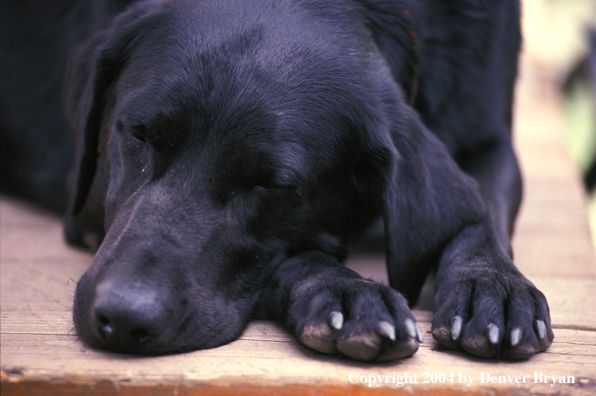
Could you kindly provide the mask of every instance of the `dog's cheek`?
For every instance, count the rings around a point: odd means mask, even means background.
[[[244,194],[232,193],[231,199],[229,200],[226,208],[227,214],[227,222],[230,227],[244,229],[248,227],[258,216],[260,203],[258,197],[250,194]]]

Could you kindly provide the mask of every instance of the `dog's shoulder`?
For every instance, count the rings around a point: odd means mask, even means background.
[[[388,65],[394,78],[404,90],[406,97],[411,100],[415,97],[417,82],[419,50],[419,43],[418,30],[420,14],[419,6],[417,2],[407,0],[393,1],[384,0],[380,1],[366,0],[358,0],[361,7],[361,11],[366,20],[366,25],[371,32],[378,48]]]
[[[425,0],[420,10],[420,22],[419,28],[420,46],[419,81],[415,107],[428,127],[441,138],[453,155],[474,150],[488,140],[506,138],[510,131],[512,86],[517,74],[517,60],[521,35],[519,25],[520,3],[516,0],[481,1],[461,0],[448,1]]]

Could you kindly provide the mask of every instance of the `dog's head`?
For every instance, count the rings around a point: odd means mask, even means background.
[[[90,345],[119,351],[156,354],[207,348],[227,343],[239,335],[252,313],[264,283],[279,264],[301,251],[319,250],[343,259],[348,238],[378,213],[384,213],[389,230],[399,242],[390,243],[403,261],[422,254],[407,245],[420,234],[409,229],[414,221],[428,221],[421,233],[430,246],[449,232],[444,228],[458,226],[451,203],[434,190],[429,195],[415,187],[413,200],[399,197],[422,178],[430,179],[432,164],[416,169],[418,158],[430,153],[439,167],[445,167],[447,153],[416,121],[396,80],[396,67],[390,68],[364,11],[338,4],[323,6],[306,2],[283,2],[277,7],[239,1],[232,5],[221,2],[183,2],[143,3],[122,14],[109,27],[90,38],[74,57],[69,70],[67,108],[78,143],[71,208],[76,215],[84,205],[98,164],[103,168],[107,185],[105,204],[107,234],[92,265],[77,284],[74,318],[78,334]]]

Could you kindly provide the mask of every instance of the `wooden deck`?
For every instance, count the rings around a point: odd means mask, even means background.
[[[293,337],[274,323],[258,322],[251,324],[239,340],[223,347],[174,356],[140,358],[91,350],[82,345],[73,329],[71,309],[76,280],[90,264],[92,255],[71,249],[63,243],[60,219],[6,198],[0,199],[1,327],[1,391],[3,396],[20,394],[35,395],[97,394],[102,395],[191,395],[251,395],[400,395],[511,395],[516,394],[563,395],[595,395],[596,390],[596,260],[591,245],[579,178],[567,155],[563,142],[559,106],[548,84],[526,78],[523,82],[518,100],[516,140],[525,178],[525,197],[514,243],[516,261],[519,267],[546,295],[550,303],[555,339],[550,349],[526,362],[511,363],[470,358],[462,353],[445,351],[430,336],[431,312],[419,308],[415,314],[425,334],[425,342],[413,357],[389,364],[362,364],[314,353],[299,345]],[[365,275],[386,281],[382,257],[359,257],[349,263]],[[405,384],[398,385],[400,377],[405,377]],[[379,375],[385,383],[379,386]]]

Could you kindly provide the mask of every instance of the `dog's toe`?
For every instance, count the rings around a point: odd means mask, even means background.
[[[500,339],[500,332],[497,325],[490,323],[487,327],[484,333],[478,333],[474,332],[470,335],[462,338],[460,342],[461,348],[474,355],[487,358],[495,358],[498,354]]]
[[[552,331],[542,319],[536,319],[533,324],[533,328],[529,325],[525,330],[519,327],[512,330],[509,336],[509,343],[505,347],[503,351],[503,358],[510,360],[525,360],[537,353],[545,350],[549,347],[553,340]]]
[[[422,331],[418,325],[412,319],[406,319],[403,324],[406,330],[406,334],[399,338],[393,338],[380,353],[376,360],[379,361],[387,361],[399,359],[413,355],[418,349],[420,343],[424,342]]]
[[[337,346],[340,352],[353,359],[363,361],[369,361],[378,356],[381,348],[382,342],[381,336],[377,333],[371,331],[371,332],[357,334],[342,334],[337,340]]]
[[[539,346],[535,338],[532,334],[529,336],[524,335],[522,330],[520,327],[511,330],[509,337],[509,344],[504,346],[503,355],[504,358],[510,360],[524,360],[529,358],[539,352]]]
[[[408,318],[403,321],[399,337],[395,326],[391,323],[387,321],[380,321],[374,330],[362,333],[356,332],[348,332],[339,336],[337,340],[337,348],[340,352],[349,357],[356,360],[367,361],[371,360],[382,361],[389,361],[407,357],[412,355],[418,350],[419,344],[423,342],[422,332],[417,324],[412,319]]]
[[[327,323],[322,322],[317,324],[311,323],[306,324],[302,330],[297,335],[299,340],[304,344],[317,351],[328,354],[332,354],[336,352],[335,341],[337,331],[333,327],[328,325]]]
[[[451,320],[447,322],[448,325],[441,323],[433,326],[432,333],[434,339],[442,345],[447,347],[451,349],[459,349],[459,344],[458,342],[461,334],[463,323],[462,317],[456,314]]]

